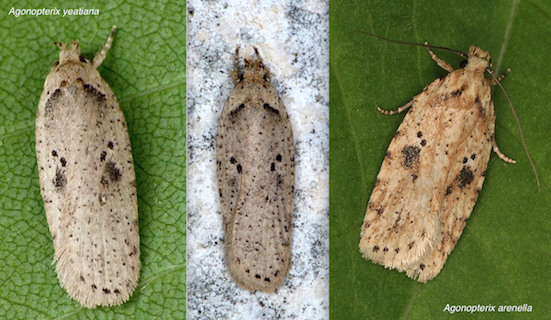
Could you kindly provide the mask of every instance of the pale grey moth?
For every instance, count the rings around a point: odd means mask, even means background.
[[[86,307],[119,305],[128,300],[137,285],[140,272],[138,218],[135,174],[130,141],[124,116],[113,92],[97,71],[112,43],[115,27],[112,31],[103,50],[97,54],[92,62],[80,56],[79,42],[74,40],[71,45],[56,43],[61,50],[59,61],[55,63],[46,79],[36,117],[36,148],[41,190],[48,222],[54,243],[56,267],[59,280],[70,296]]]
[[[284,106],[270,82],[270,73],[255,49],[256,58],[246,60],[241,74],[238,69],[238,48],[235,57],[235,69],[232,73],[232,79],[235,86],[223,108],[218,127],[216,145],[217,175],[224,229],[227,266],[233,279],[241,286],[250,291],[260,290],[271,293],[282,284],[290,268],[291,239],[295,175],[294,142],[289,117]]]

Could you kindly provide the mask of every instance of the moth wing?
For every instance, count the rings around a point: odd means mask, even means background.
[[[41,185],[48,220],[53,237],[58,276],[70,295],[87,307],[114,305],[120,304],[128,299],[137,285],[140,269],[138,220],[135,176],[130,143],[123,114],[111,89],[98,75],[91,84],[86,84],[80,79],[70,82],[50,95],[39,107],[37,119],[37,152]]]
[[[424,107],[431,97],[429,93],[434,92],[442,82],[438,78],[425,91],[414,98],[414,102],[398,129],[389,147],[377,178],[375,186],[370,198],[361,231],[360,250],[364,257],[390,268],[402,270],[415,263],[439,241],[440,234],[439,229],[440,212],[434,209],[433,200],[437,183],[445,179],[442,174],[446,161],[436,161],[435,156],[437,146],[429,143],[436,129],[428,119],[432,118],[431,109]]]
[[[217,129],[216,148],[217,174],[220,202],[220,208],[223,220],[224,230],[226,234],[231,224],[233,212],[235,208],[239,194],[242,171],[238,166],[243,161],[245,150],[242,146],[246,138],[237,134],[246,128],[245,124],[237,119],[236,115],[245,107],[240,106],[241,102],[236,101],[234,94],[235,88],[229,98],[224,105]]]
[[[282,283],[290,267],[290,253],[294,192],[294,145],[290,121],[284,106],[272,86],[263,81],[243,81],[236,86],[224,109],[219,127],[219,138],[221,142],[217,147],[219,182],[223,183],[220,192],[225,227],[226,255],[230,272],[235,280],[242,286],[250,291],[259,290],[271,292]],[[243,87],[247,88],[248,95],[240,92]],[[226,172],[232,172],[228,176],[224,176]],[[226,185],[233,186],[226,189]],[[244,100],[237,101],[238,97]]]
[[[476,95],[481,102],[481,109],[477,109],[474,97],[464,104],[474,106],[476,108],[455,111],[452,116],[463,120],[460,125],[464,130],[455,141],[448,141],[450,158],[454,160],[449,166],[447,178],[439,194],[442,212],[440,225],[441,241],[416,264],[409,266],[405,273],[409,276],[421,282],[425,282],[437,276],[461,235],[467,221],[471,214],[483,184],[492,146],[495,119],[494,108],[490,93],[489,85],[483,87],[481,93]],[[473,109],[476,115],[473,118]]]
[[[67,202],[66,189],[60,187],[66,183],[66,170],[62,164],[57,149],[61,149],[61,143],[63,135],[60,131],[56,130],[58,126],[53,124],[53,118],[54,114],[50,112],[46,112],[46,109],[51,110],[54,103],[65,93],[60,90],[53,92],[54,88],[45,88],[40,100],[37,112],[35,133],[36,139],[36,150],[39,176],[40,180],[41,194],[43,198],[47,220],[55,248],[59,247],[59,233],[62,217],[63,204]]]

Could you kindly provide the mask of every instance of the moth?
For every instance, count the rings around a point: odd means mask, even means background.
[[[470,47],[467,60],[463,62],[460,69],[455,70],[446,62],[437,57],[425,42],[426,47],[433,60],[450,74],[434,81],[408,103],[395,111],[380,111],[385,114],[394,114],[410,108],[394,137],[387,151],[368,204],[362,227],[359,247],[363,257],[391,269],[395,269],[420,282],[425,282],[437,276],[457,242],[472,211],[482,187],[492,149],[503,160],[510,163],[516,163],[500,152],[495,140],[495,113],[489,85],[499,83],[499,78],[486,79],[484,75],[491,65],[489,53],[474,46]]]
[[[275,89],[270,83],[270,73],[255,48],[256,59],[244,59],[245,64],[241,73],[238,67],[238,48],[235,54],[235,69],[232,73],[232,79],[235,86],[223,108],[217,129],[216,150],[217,175],[221,209],[223,220],[227,266],[233,279],[241,286],[250,291],[261,290],[267,292],[272,292],[283,283],[291,264],[291,239],[294,202],[295,156],[294,142],[290,120],[285,108]]]
[[[74,40],[71,45],[56,43],[61,48],[59,61],[55,63],[46,79],[38,108],[36,122],[36,149],[41,191],[47,218],[54,245],[56,268],[59,280],[70,296],[86,307],[118,305],[128,300],[139,282],[140,260],[136,182],[130,141],[124,116],[113,92],[97,71],[97,67],[101,64],[113,40],[114,26],[104,48],[92,61],[80,56],[79,42]]]

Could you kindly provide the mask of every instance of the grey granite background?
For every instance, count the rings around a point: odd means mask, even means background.
[[[187,4],[187,147],[187,319],[329,319],[329,20],[329,0],[251,1],[210,1],[190,0]],[[235,48],[239,45],[243,56],[252,55],[252,46],[257,47],[261,56],[271,72],[272,82],[289,113],[296,146],[296,194],[293,226],[292,251],[292,267],[284,283],[275,293],[249,292],[241,288],[231,279],[224,260],[224,239],[216,181],[214,148],[217,124],[224,104],[233,88],[230,76],[233,66]]]

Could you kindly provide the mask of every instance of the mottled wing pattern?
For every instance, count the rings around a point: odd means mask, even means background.
[[[439,273],[447,257],[456,243],[475,204],[483,182],[492,144],[495,117],[491,99],[489,82],[484,79],[484,68],[477,67],[455,70],[443,78],[436,80],[414,99],[412,106],[399,128],[389,147],[370,199],[361,232],[360,249],[363,256],[388,268],[406,271],[407,275],[422,282],[432,279]]]
[[[446,158],[434,149],[438,147],[432,140],[441,129],[433,122],[421,121],[431,116],[435,109],[422,107],[426,101],[433,98],[426,93],[433,91],[440,86],[442,80],[435,80],[426,91],[414,98],[414,103],[398,129],[388,149],[369,202],[361,233],[360,250],[365,257],[391,268],[402,270],[415,262],[429,251],[440,239],[439,225],[440,213],[432,208],[438,183],[443,183],[446,177],[445,169],[448,164]],[[437,155],[441,159],[431,159]]]

